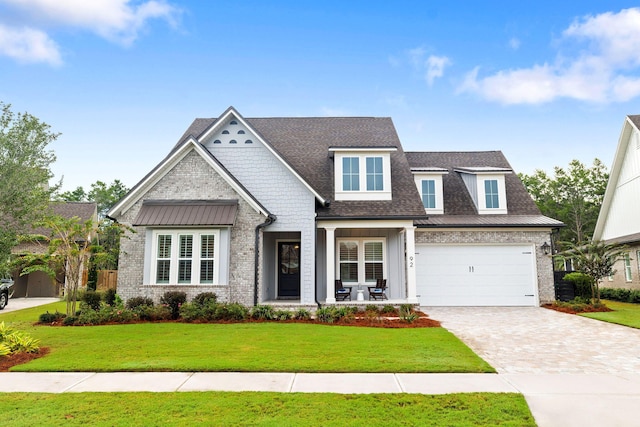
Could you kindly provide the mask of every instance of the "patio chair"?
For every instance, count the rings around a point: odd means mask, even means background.
[[[335,295],[336,301],[344,301],[348,298],[351,302],[351,287],[344,287],[341,280],[337,279],[336,281],[335,279]]]
[[[376,287],[372,286],[368,287],[369,293],[369,300],[387,300],[386,291],[386,279],[376,279]]]

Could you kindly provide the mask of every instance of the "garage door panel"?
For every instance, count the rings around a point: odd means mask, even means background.
[[[508,246],[470,245],[445,245],[441,246],[416,245],[417,270],[416,271],[418,299],[422,305],[471,305],[485,306],[508,305],[537,305],[535,291],[535,260],[532,247],[527,245]]]

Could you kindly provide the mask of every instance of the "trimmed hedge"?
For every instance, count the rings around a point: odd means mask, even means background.
[[[600,288],[600,295],[602,299],[605,299],[617,301],[640,304],[640,290],[635,290],[620,288]]]

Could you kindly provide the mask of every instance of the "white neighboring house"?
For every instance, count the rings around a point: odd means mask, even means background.
[[[630,115],[625,118],[610,173],[609,179],[602,206],[595,229],[593,238],[596,242],[600,240],[610,243],[620,243],[626,245],[628,249],[624,258],[616,263],[614,275],[604,280],[601,286],[606,287],[640,289],[640,115]]]

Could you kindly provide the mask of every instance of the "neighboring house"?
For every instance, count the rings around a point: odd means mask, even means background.
[[[215,292],[222,300],[246,304],[269,303],[310,306],[335,303],[335,279],[354,288],[353,299],[359,286],[368,304],[367,286],[374,286],[377,279],[387,279],[386,300],[382,303],[434,305],[536,305],[553,300],[552,260],[539,249],[550,237],[551,230],[563,224],[542,215],[501,153],[405,153],[390,118],[244,118],[231,106],[219,118],[196,119],[170,153],[109,211],[108,216],[136,230],[121,242],[117,293],[124,299],[143,295],[157,300],[168,290],[184,290],[190,298],[203,291]]]
[[[617,262],[615,266],[616,273],[608,279],[604,279],[601,286],[605,287],[626,288],[640,289],[640,140],[640,115],[632,115],[625,118],[612,166],[603,202],[595,228],[593,240],[625,244],[628,249],[625,258]]]
[[[43,272],[34,272],[20,277],[20,272],[16,272],[13,276],[15,281],[13,297],[57,297],[62,295],[63,285],[65,282],[64,273],[60,271],[55,280],[51,278]],[[69,218],[78,217],[83,222],[91,219],[97,225],[97,207],[96,203],[90,202],[58,202],[52,203],[51,208],[54,214]],[[28,253],[34,253],[43,254],[47,252],[49,243],[44,240],[37,240],[35,241],[21,243],[12,249],[12,253],[18,255]],[[31,235],[49,236],[51,231],[42,227],[31,231]],[[89,239],[93,236],[86,236]],[[86,278],[83,283],[86,285]]]

